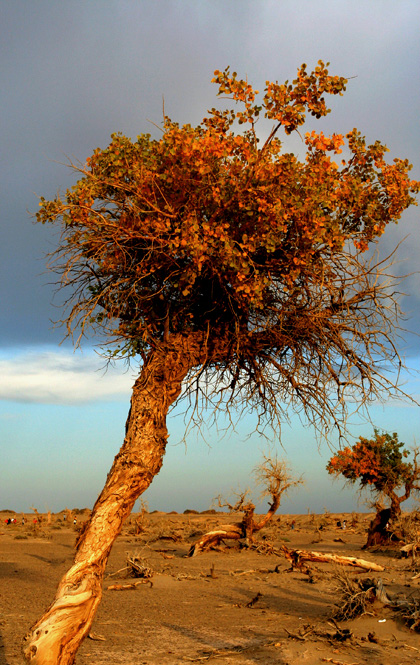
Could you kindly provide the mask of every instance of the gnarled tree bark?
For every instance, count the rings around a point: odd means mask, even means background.
[[[195,543],[191,546],[188,555],[192,557],[212,547],[217,546],[226,539],[235,540],[246,539],[246,544],[250,545],[253,540],[253,534],[264,528],[279,508],[282,494],[292,487],[301,484],[301,479],[293,480],[284,462],[270,455],[263,455],[263,462],[254,469],[254,473],[260,485],[264,486],[263,496],[269,495],[271,499],[267,513],[257,522],[254,515],[255,505],[251,502],[245,503],[245,498],[248,492],[243,492],[234,507],[227,502],[223,503],[219,496],[219,507],[228,506],[232,512],[243,511],[244,515],[241,522],[228,525],[222,525],[205,534]]]
[[[94,506],[91,517],[78,538],[74,563],[59,584],[54,601],[44,615],[31,629],[24,650],[25,657],[33,665],[71,665],[74,661],[77,650],[89,631],[102,595],[102,583],[105,567],[114,541],[120,532],[125,519],[130,513],[136,500],[147,488],[154,477],[160,470],[168,436],[166,424],[166,416],[169,408],[180,395],[182,382],[190,370],[202,360],[201,339],[177,335],[150,354],[134,386],[124,442],[107,477],[105,486]]]
[[[188,556],[193,557],[210,548],[218,545],[225,540],[237,540],[246,539],[247,546],[252,543],[254,533],[262,529],[274,515],[280,504],[280,494],[272,498],[274,499],[268,511],[264,517],[258,522],[254,522],[254,515],[255,505],[250,502],[243,506],[244,515],[242,521],[228,525],[222,525],[205,534],[195,543],[190,548]]]

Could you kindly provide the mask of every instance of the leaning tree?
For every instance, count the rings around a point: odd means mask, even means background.
[[[58,274],[66,303],[62,321],[78,345],[87,331],[104,335],[103,342],[112,355],[139,359],[140,369],[133,391],[124,441],[84,530],[79,535],[74,563],[61,581],[51,606],[31,630],[24,653],[33,665],[72,664],[79,645],[88,633],[100,600],[103,572],[113,543],[136,500],[160,470],[167,440],[166,413],[181,397],[190,395],[193,418],[206,400],[217,409],[254,409],[259,425],[280,423],[292,408],[323,432],[334,423],[341,431],[345,424],[347,394],[361,406],[373,398],[395,392],[394,380],[381,372],[383,364],[401,366],[395,341],[399,327],[396,297],[387,266],[366,252],[413,201],[420,184],[409,179],[410,164],[405,160],[385,161],[386,147],[377,141],[370,146],[355,128],[346,135],[309,131],[301,138],[306,154],[303,160],[282,149],[278,132],[298,132],[308,113],[318,119],[329,113],[324,95],[342,95],[347,79],[330,75],[321,60],[311,74],[302,64],[293,83],[267,82],[261,101],[250,84],[228,69],[214,72],[220,95],[229,98],[226,110],[211,109],[198,127],[177,124],[165,116],[159,140],[143,133],[134,141],[115,133],[107,149],[96,149],[83,165],[73,165],[79,178],[72,189],[50,201],[41,198],[37,220],[61,227],[61,240],[48,265]],[[260,143],[256,130],[257,120],[263,116],[273,125]]]
[[[327,465],[327,472],[337,477],[341,475],[351,484],[359,483],[360,489],[370,489],[375,497],[376,516],[372,521],[369,528],[367,541],[364,548],[385,543],[389,540],[391,533],[388,528],[389,523],[396,520],[401,514],[401,504],[413,494],[420,492],[420,467],[418,462],[419,448],[414,448],[412,461],[409,460],[409,451],[404,448],[404,443],[399,440],[397,432],[392,434],[374,429],[374,436],[369,439],[362,437],[351,447],[347,446],[339,450],[332,456]],[[386,501],[389,505],[384,507],[381,500]]]

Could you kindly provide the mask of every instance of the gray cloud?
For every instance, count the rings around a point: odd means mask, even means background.
[[[209,83],[214,69],[230,65],[261,89],[266,79],[290,80],[303,60],[311,67],[320,58],[331,61],[331,71],[353,77],[344,97],[333,102],[333,112],[319,125],[325,131],[346,131],[356,126],[371,140],[380,139],[388,144],[392,156],[407,157],[416,164],[413,176],[419,178],[420,131],[419,124],[420,98],[418,25],[420,14],[419,3],[408,0],[388,4],[380,0],[322,0],[316,3],[266,0],[215,0],[208,2],[165,0],[68,1],[39,0],[35,3],[18,0],[0,5],[2,28],[0,82],[2,93],[1,179],[0,310],[0,341],[3,346],[56,344],[62,336],[49,322],[60,317],[52,304],[53,288],[44,272],[43,256],[54,244],[53,230],[32,225],[29,213],[37,211],[37,195],[51,196],[72,183],[72,174],[62,165],[67,155],[83,159],[97,146],[105,147],[112,132],[120,130],[132,137],[144,131],[156,132],[148,120],[161,121],[163,94],[166,112],[176,120],[196,124],[215,102],[216,88]],[[418,270],[420,251],[417,210],[406,214],[402,222],[384,235],[384,251],[392,247],[409,232],[410,239],[401,249],[404,273]],[[403,306],[414,315],[409,325],[413,330],[419,328],[419,276],[407,281],[408,296]],[[299,151],[299,140],[289,143]],[[414,341],[413,354],[420,345]]]
[[[128,402],[135,378],[132,369],[124,373],[111,366],[105,372],[103,360],[94,354],[74,354],[41,349],[23,352],[16,352],[0,358],[0,374],[2,378],[0,385],[0,400],[7,400],[28,403],[59,404],[82,404],[99,401],[120,400]]]

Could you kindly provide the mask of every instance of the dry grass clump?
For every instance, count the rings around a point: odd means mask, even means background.
[[[149,517],[148,519],[149,511],[148,504],[142,500],[140,506],[140,511],[135,519],[133,533],[137,536],[145,532],[149,524]]]
[[[396,612],[400,618],[412,631],[420,632],[420,595],[398,599],[388,596],[381,581],[372,578],[356,579],[352,580],[345,571],[336,571],[334,577],[337,582],[337,589],[341,594],[340,602],[336,604],[332,614],[333,619],[340,621],[349,620],[367,614],[372,614],[372,605],[376,599]]]
[[[406,514],[403,514],[393,526],[393,531],[396,537],[407,544],[412,544],[411,554],[414,562],[416,558],[416,554],[420,551],[420,510],[416,510]]]
[[[154,571],[147,561],[139,553],[127,553],[126,564],[124,567],[112,573],[108,573],[108,577],[113,577],[115,576],[148,579],[152,578],[154,574]]]
[[[331,617],[338,621],[350,620],[362,615],[372,613],[368,611],[376,597],[377,582],[373,578],[357,579],[352,580],[347,573],[338,569],[333,576],[337,583],[336,590],[340,592],[341,596],[339,603],[337,603]]]
[[[412,598],[400,600],[393,604],[393,609],[395,609],[404,623],[412,630],[416,632],[420,632],[420,597],[410,597]]]

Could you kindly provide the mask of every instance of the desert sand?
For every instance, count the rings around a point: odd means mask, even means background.
[[[420,663],[420,634],[410,629],[396,609],[377,600],[368,601],[363,616],[337,619],[337,609],[344,607],[342,583],[381,579],[386,593],[394,600],[408,599],[420,609],[419,566],[413,558],[400,558],[398,547],[373,551],[362,551],[371,514],[276,516],[270,525],[256,536],[256,548],[250,549],[232,543],[192,558],[187,557],[191,544],[203,533],[219,524],[236,522],[241,516],[224,514],[175,514],[154,513],[146,516],[141,533],[135,534],[135,515],[131,518],[114,545],[103,584],[103,598],[89,637],[80,647],[75,665],[171,665],[181,663],[296,665],[331,663],[337,665],[395,665]],[[87,512],[77,514],[77,524],[63,520],[63,514],[52,516],[51,523],[33,524],[34,515],[28,515],[24,526],[20,516],[3,511],[0,516],[0,665],[21,665],[22,638],[51,602],[58,581],[72,563],[76,531],[87,517]],[[280,550],[283,545],[291,549],[302,549],[362,558],[384,566],[385,570],[380,573],[326,563],[305,562],[310,571],[293,569]],[[134,560],[143,577],[136,577],[127,559]],[[4,524],[9,516],[17,518],[17,524]],[[339,528],[337,522],[346,518],[346,530]]]

